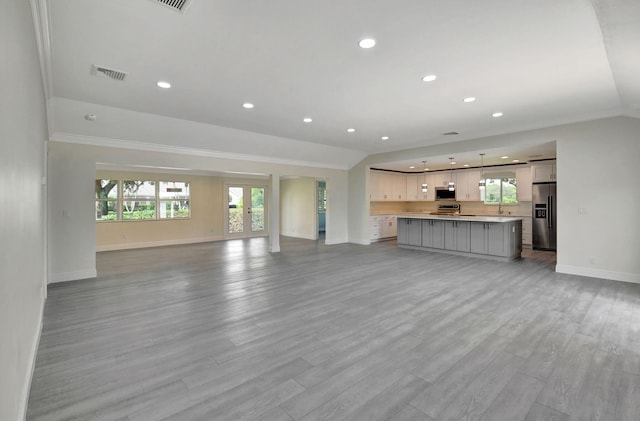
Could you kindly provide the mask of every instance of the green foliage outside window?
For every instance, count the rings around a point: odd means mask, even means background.
[[[132,180],[126,180],[122,181],[106,179],[96,179],[95,187],[96,221],[139,220],[174,219],[183,219],[191,217],[189,182],[175,182]]]
[[[518,203],[517,198],[516,178],[502,178],[500,179],[486,179],[485,190],[485,204],[514,204]]]

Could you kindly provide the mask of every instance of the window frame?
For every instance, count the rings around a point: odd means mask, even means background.
[[[506,177],[496,178],[490,177],[484,179],[485,183],[485,186],[482,193],[483,205],[517,205],[519,202],[517,196],[517,180],[516,175],[512,177]],[[497,202],[487,202],[487,187],[490,183],[489,184],[489,180],[498,181],[500,186],[499,191],[499,196]],[[507,203],[504,202],[504,183],[509,183],[509,180],[513,180],[513,185],[515,189],[515,193],[514,194],[515,198],[515,202],[511,202]]]
[[[158,180],[157,182],[156,193],[157,203],[156,210],[156,216],[158,220],[183,220],[191,218],[191,186],[190,182],[186,181],[178,181],[172,180],[168,181]],[[184,217],[161,217],[161,209],[163,203],[172,202],[176,202],[174,201],[181,202],[186,201],[188,204],[188,215]],[[178,183],[182,183],[186,189],[187,193],[187,198],[173,199],[160,198],[160,186],[163,182],[167,184],[172,183],[176,184]]]
[[[179,221],[190,220],[192,217],[192,207],[191,182],[186,180],[181,180],[154,177],[150,178],[126,179],[122,178],[117,180],[116,209],[116,219],[97,219],[97,210],[95,216],[95,223],[125,222],[168,221]],[[153,200],[145,200],[145,201],[154,203],[154,218],[148,218],[124,219],[124,204],[125,200],[124,193],[124,187],[125,181],[131,181],[149,183],[154,183],[154,196]],[[160,199],[160,183],[182,183],[187,186],[188,196],[184,199],[177,200],[188,202],[188,216],[182,217],[160,217],[160,206],[175,199]],[[95,198],[96,211],[98,202],[113,202],[114,199],[107,198],[103,199]],[[111,179],[107,178],[95,178],[96,182]]]
[[[109,198],[107,193],[107,198],[99,198],[97,197],[93,200],[96,207],[95,221],[103,223],[117,222],[121,220],[120,208],[119,203],[121,196],[121,180],[114,180],[116,183],[116,198]],[[115,209],[116,219],[97,219],[97,204],[104,202],[115,202]],[[96,182],[100,181],[101,182],[107,180],[113,181],[111,179],[101,178],[96,180]]]

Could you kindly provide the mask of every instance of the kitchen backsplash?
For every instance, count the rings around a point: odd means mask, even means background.
[[[482,202],[448,202],[425,201],[421,202],[370,202],[370,215],[407,213],[426,213],[435,212],[441,203],[459,203],[460,205],[462,214],[485,215],[498,215],[498,205],[486,205]],[[502,205],[503,216],[521,216],[526,217],[531,216],[531,202],[521,202],[514,205]]]

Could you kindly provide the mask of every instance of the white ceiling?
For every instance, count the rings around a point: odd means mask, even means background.
[[[49,0],[53,96],[357,150],[369,154],[474,138],[620,114],[640,116],[640,2],[636,0],[487,0],[483,1],[461,0],[338,0],[193,0],[184,15],[149,0]],[[129,73],[123,83],[90,75],[92,63]],[[375,37],[378,45],[365,51],[356,45],[362,37]],[[164,91],[155,85],[158,80],[170,81],[173,87]],[[428,84],[420,79],[431,72],[439,78]],[[241,106],[247,100],[256,106],[248,111]],[[478,99],[469,105],[462,100],[471,95]],[[498,119],[490,116],[498,110],[505,114]],[[449,131],[459,131],[459,136],[442,136]],[[314,118],[310,125],[301,121],[306,116]],[[477,151],[465,158],[470,162]],[[355,127],[353,135],[345,129]]]

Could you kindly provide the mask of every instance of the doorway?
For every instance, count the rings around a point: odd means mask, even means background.
[[[326,181],[318,180],[316,188],[317,208],[317,236],[318,240],[324,241],[326,232],[326,220],[327,200]]]
[[[238,185],[228,184],[225,189],[228,199],[228,204],[225,208],[225,238],[241,238],[265,236],[268,235],[267,219],[266,192],[266,186],[246,185]]]

